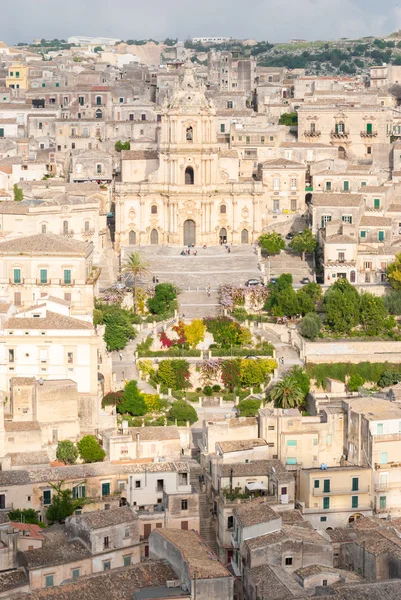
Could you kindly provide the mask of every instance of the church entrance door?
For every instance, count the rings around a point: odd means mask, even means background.
[[[227,231],[225,228],[221,228],[219,234],[219,240],[220,244],[226,244],[227,242]]]
[[[196,241],[196,226],[194,221],[192,220],[186,220],[184,223],[184,246],[195,245]]]

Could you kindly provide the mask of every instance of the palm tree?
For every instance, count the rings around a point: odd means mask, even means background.
[[[133,280],[133,305],[134,311],[136,314],[137,304],[137,281],[139,277],[142,277],[150,273],[149,266],[148,262],[137,252],[132,252],[125,261],[122,266],[122,272],[126,273],[131,275]]]
[[[295,408],[303,404],[304,400],[304,395],[301,389],[299,388],[298,383],[293,377],[287,376],[282,380],[278,381],[274,388],[269,392],[269,399],[273,402],[275,407],[284,409]]]

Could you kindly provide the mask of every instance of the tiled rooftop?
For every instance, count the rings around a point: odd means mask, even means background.
[[[256,498],[256,499],[243,503],[237,506],[234,511],[235,515],[241,523],[242,527],[247,527],[272,521],[280,518],[280,515],[273,510],[268,504],[266,504],[262,498]]]

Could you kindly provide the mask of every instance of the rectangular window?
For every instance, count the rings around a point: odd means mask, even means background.
[[[323,522],[327,522],[327,518],[326,516],[322,516],[321,518],[320,516],[320,521]]]
[[[289,465],[295,465],[297,464],[297,460],[296,458],[288,457],[286,460],[286,464]]]
[[[367,123],[366,126],[366,133],[368,134],[372,134],[372,123]]]
[[[375,200],[374,198],[374,209],[380,209],[380,199],[376,198]]]
[[[387,452],[381,452],[380,455],[380,464],[387,464]]]
[[[221,133],[225,133],[225,124],[221,124],[220,127],[220,131]]]
[[[285,565],[287,566],[291,566],[293,562],[293,561],[292,557],[286,557],[285,560]]]
[[[291,178],[290,182],[291,188],[291,190],[297,190],[297,179],[295,178]]]
[[[72,579],[75,580],[79,578],[80,574],[80,570],[78,567],[77,569],[73,569],[72,572]]]
[[[54,575],[49,575],[45,576],[45,586],[46,588],[55,586],[54,585]]]
[[[72,497],[75,499],[81,498],[85,498],[86,496],[86,486],[84,485],[77,485],[79,486],[75,486],[72,491]]]
[[[41,269],[40,272],[40,283],[43,284],[47,284],[47,270],[45,269]]]
[[[331,191],[332,187],[331,181],[327,181],[326,184],[326,191]]]
[[[323,215],[321,220],[321,224],[322,228],[325,228],[326,224],[332,220],[332,217],[329,215]]]
[[[102,166],[101,164],[97,164],[97,174],[101,174],[102,172]]]
[[[342,217],[342,221],[347,223],[352,224],[352,216],[350,215],[343,215]]]
[[[109,496],[110,494],[110,483],[108,482],[103,482],[101,488],[101,492],[102,496]]]
[[[362,238],[366,238],[366,232],[367,231],[363,230],[361,231],[360,232],[360,237]]]
[[[380,499],[380,509],[386,509],[386,496],[381,496]]]
[[[358,508],[358,496],[352,496],[352,507],[353,509]]]
[[[69,285],[71,284],[71,270],[64,270],[64,284]]]
[[[132,562],[132,558],[131,555],[128,555],[123,557],[123,561],[124,567],[126,567],[130,566]]]
[[[0,128],[0,138],[4,138],[4,128]]]
[[[341,252],[339,252],[338,255],[338,262],[342,263],[345,262],[345,253]]]
[[[8,352],[8,358],[9,362],[14,362],[15,358],[15,353],[14,349],[9,349]]]
[[[383,242],[385,239],[385,232],[383,231],[378,231],[378,240],[379,242]]]
[[[187,499],[183,499],[182,501],[181,499],[181,510],[188,510],[188,501]]]
[[[378,423],[377,426],[377,433],[378,435],[382,435],[383,433],[383,425],[382,423]]]
[[[327,437],[327,444],[330,445],[332,444],[332,434],[328,434]]]
[[[104,561],[103,564],[103,571],[110,571],[111,567],[111,561]]]
[[[273,187],[274,191],[279,191],[280,189],[280,178],[274,178],[273,181]]]
[[[14,269],[14,283],[16,284],[20,284],[21,282],[21,270],[19,269]]]
[[[297,441],[295,440],[287,440],[287,446],[297,446]]]
[[[246,136],[246,143],[249,144],[251,140],[250,137],[251,136]]]
[[[323,509],[328,510],[330,507],[330,499],[329,497],[325,497],[324,499],[323,497]]]
[[[329,479],[325,479],[323,483],[324,483],[324,490],[322,490],[326,493],[330,492],[330,481]]]
[[[344,183],[343,188],[344,192],[348,192],[349,190],[349,181],[344,181]]]
[[[51,490],[44,490],[43,493],[43,504],[46,505],[50,505],[51,503]]]
[[[314,480],[314,488],[316,489],[320,488],[320,480]]]
[[[354,477],[353,479],[352,477],[352,491],[358,491],[359,489],[359,479],[358,477]]]
[[[137,489],[141,488],[141,482],[140,480],[136,480],[135,483],[135,488]]]
[[[109,548],[110,543],[109,536],[105,536],[104,539],[104,548]]]

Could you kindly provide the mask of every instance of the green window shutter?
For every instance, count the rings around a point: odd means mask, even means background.
[[[102,496],[106,496],[110,495],[110,483],[102,483]]]
[[[327,181],[326,184],[326,191],[331,191],[332,187],[331,181]]]
[[[314,480],[314,488],[317,489],[320,487],[320,480]]]
[[[18,79],[20,76],[20,72],[16,72],[15,74]]]
[[[361,231],[360,232],[360,237],[362,238],[366,238],[366,232],[367,231],[363,230]]]
[[[377,426],[377,433],[378,435],[382,435],[383,433],[383,425],[382,423],[378,423]]]
[[[327,522],[327,518],[326,516],[322,516],[321,518],[320,516],[320,521],[323,522]]]
[[[344,181],[344,191],[348,192],[349,190],[349,181]]]
[[[297,441],[295,440],[287,440],[287,446],[297,446]]]
[[[358,477],[354,477],[353,479],[352,477],[352,491],[358,491],[359,489],[359,479]]]
[[[328,493],[329,491],[330,493],[330,481],[329,479],[325,479],[324,482],[324,489],[323,491]]]
[[[4,138],[4,128],[0,128],[0,138]]]
[[[286,459],[286,464],[291,465],[296,465],[297,463],[297,459],[295,458],[290,457]]]
[[[380,457],[380,464],[387,464],[387,452],[381,452]]]
[[[372,124],[373,123],[367,123],[366,126],[366,130],[367,134],[371,134],[373,129]]]
[[[59,87],[59,83],[57,81],[56,86],[57,87]]]
[[[42,88],[46,87],[46,84],[44,83],[42,83]]]
[[[380,499],[380,509],[386,509],[386,496],[381,496]]]
[[[44,490],[43,495],[43,501],[44,505],[50,505],[51,503],[51,490]]]
[[[19,284],[21,283],[21,270],[19,269],[14,269],[14,283]]]
[[[221,124],[220,127],[220,129],[221,133],[225,133],[225,124]]]
[[[47,270],[45,269],[41,269],[40,272],[40,283],[43,284],[47,284]]]
[[[353,509],[358,508],[358,496],[352,496],[352,507]]]
[[[71,270],[64,270],[64,284],[68,285],[71,284]]]
[[[73,569],[72,572],[72,579],[75,580],[79,578],[80,574],[80,569]]]
[[[385,238],[385,232],[383,231],[379,231],[378,234],[378,240],[379,242],[383,242]]]
[[[87,486],[83,485],[81,487],[81,498],[85,498],[86,496],[86,487]]]
[[[361,182],[361,187],[364,187],[368,184],[366,182]]]
[[[14,73],[12,72],[10,72],[10,77],[13,77],[14,75]]]
[[[330,508],[330,499],[329,497],[325,497],[324,499],[323,497],[323,509],[327,509],[326,510]]]
[[[380,209],[380,199],[374,199],[374,208],[376,209]]]
[[[45,586],[46,588],[55,586],[54,585],[54,576],[52,575],[47,575],[45,578]]]
[[[339,125],[337,124],[335,124],[335,133],[338,134],[339,132]]]
[[[131,564],[131,555],[127,556],[124,556],[123,559],[124,563],[124,567],[130,566]]]

